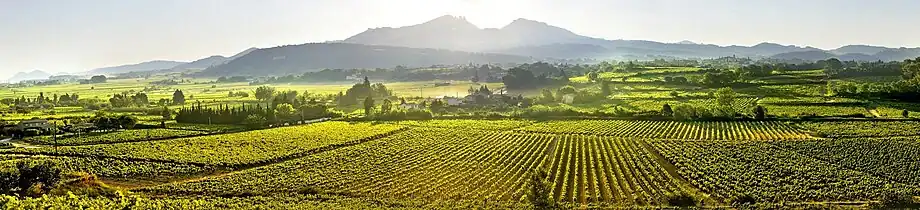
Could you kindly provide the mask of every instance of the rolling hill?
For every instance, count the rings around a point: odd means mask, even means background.
[[[255,50],[245,55],[221,65],[213,66],[197,73],[204,76],[264,75],[282,75],[315,71],[326,69],[377,68],[389,68],[399,65],[418,67],[445,64],[484,63],[512,63],[531,62],[530,58],[519,56],[488,53],[475,53],[445,50],[384,46],[378,46],[342,43],[311,43],[307,44],[282,46]]]
[[[7,80],[11,83],[14,83],[22,81],[33,80],[40,80],[49,79],[52,75],[46,72],[39,70],[34,70],[30,72],[19,72],[15,74]]]
[[[150,71],[159,70],[170,69],[186,63],[184,62],[173,61],[157,60],[153,60],[155,61],[150,61],[136,64],[132,64],[109,67],[94,69],[84,73],[87,74],[91,74],[95,75],[99,74],[108,75],[131,72]]]

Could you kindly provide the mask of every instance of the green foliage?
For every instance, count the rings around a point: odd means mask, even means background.
[[[760,120],[761,120],[765,119],[766,115],[766,109],[762,106],[758,105],[754,110],[755,119]]]
[[[185,95],[181,90],[177,89],[176,90],[172,96],[172,103],[175,105],[181,105],[185,104]]]
[[[306,125],[282,127],[252,131],[165,140],[93,145],[72,147],[17,149],[19,153],[38,154],[78,155],[82,156],[131,158],[137,160],[160,161],[167,161],[177,163],[185,163],[204,164],[216,166],[235,166],[249,164],[265,163],[288,157],[308,154],[316,149],[351,143],[364,139],[384,136],[403,129],[402,126],[387,124],[355,123],[341,122],[323,122]]]
[[[372,97],[366,97],[363,104],[364,106],[364,112],[366,116],[370,116],[373,114],[374,106],[374,101]]]
[[[271,100],[271,99],[274,95],[276,91],[277,90],[273,87],[267,86],[261,86],[255,89],[255,98],[259,100],[266,101]]]
[[[723,106],[728,106],[730,107],[733,103],[734,102],[736,93],[729,87],[722,87],[724,88],[719,88],[715,93],[715,97],[718,103],[718,105]]]
[[[242,122],[242,124],[250,126],[255,128],[264,126],[267,122],[267,120],[264,116],[252,114],[253,115],[248,115]]]
[[[4,163],[0,166],[0,194],[8,195],[31,196],[39,196],[50,191],[58,184],[61,178],[62,172],[61,168],[55,162],[47,161],[23,160],[14,162],[14,164]]]
[[[676,166],[678,173],[699,188],[704,189],[713,196],[738,203],[748,203],[742,201],[753,200],[757,202],[769,202],[838,201],[863,200],[867,198],[875,198],[883,193],[895,191],[911,191],[916,192],[916,188],[843,167],[839,167],[828,162],[819,160],[763,142],[733,142],[662,140],[664,141],[649,141],[665,158]],[[749,195],[752,199],[738,199]]]
[[[296,112],[295,108],[290,104],[284,103],[276,106],[275,110],[276,114],[277,117],[282,120],[287,120],[291,119],[295,116]]]
[[[673,111],[670,105],[666,103],[665,103],[662,108],[661,112],[663,116],[673,116]]]
[[[699,200],[692,195],[684,191],[680,191],[676,193],[670,193],[666,195],[667,203],[672,206],[685,207],[689,207],[696,206],[700,205]]]
[[[552,196],[552,183],[548,179],[549,173],[544,169],[540,168],[530,172],[530,180],[528,184],[530,185],[530,192],[528,195],[531,205],[533,205],[535,209],[551,209],[555,208],[555,200]]]
[[[807,134],[791,126],[778,122],[756,122],[752,121],[736,122],[698,122],[664,121],[614,120],[568,120],[566,121],[553,121],[537,123],[517,129],[519,131],[537,133],[589,135],[611,136],[629,138],[656,139],[708,140],[740,140],[744,141],[755,140],[769,141],[776,140],[799,140],[809,138]]]
[[[111,143],[138,141],[150,139],[159,139],[203,134],[206,132],[198,131],[181,130],[169,129],[140,129],[136,130],[126,130],[107,132],[90,133],[82,134],[58,135],[57,137],[47,136],[38,136],[25,138],[24,141],[32,143],[51,145],[79,145],[88,144]]]

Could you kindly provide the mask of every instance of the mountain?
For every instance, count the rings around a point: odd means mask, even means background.
[[[205,69],[214,66],[221,65],[225,64],[230,61],[238,58],[258,49],[259,48],[249,48],[230,57],[226,57],[218,55],[216,55],[194,61],[192,62],[181,64],[168,70],[174,72],[182,71],[187,70],[196,70]]]
[[[540,58],[559,58],[563,59],[574,58],[587,58],[602,57],[611,54],[611,50],[597,45],[585,44],[548,44],[550,45],[530,46],[518,47],[492,51],[489,52],[514,55],[522,55]]]
[[[893,48],[882,47],[878,46],[862,45],[847,45],[836,49],[830,50],[833,53],[842,55],[844,54],[857,53],[869,55],[877,54],[877,53],[888,50],[892,50]]]
[[[420,24],[395,28],[386,27],[370,29],[346,39],[341,42],[359,44],[441,49],[476,52],[491,52],[508,53],[522,56],[572,58],[580,56],[590,56],[594,58],[638,57],[647,56],[666,56],[696,58],[707,58],[729,56],[765,57],[781,53],[820,50],[812,47],[802,47],[767,43],[763,43],[753,46],[720,46],[708,44],[698,44],[687,41],[676,43],[667,43],[639,40],[607,40],[579,35],[569,30],[537,21],[525,19],[518,19],[501,28],[493,28],[481,29],[470,23],[461,17],[443,16]]]
[[[249,48],[248,49],[234,55],[226,59],[225,59],[224,63],[225,63],[243,56],[258,49],[259,48]]]
[[[7,80],[11,83],[14,83],[22,81],[33,80],[42,80],[49,79],[52,75],[46,72],[39,70],[34,70],[30,72],[19,72],[14,75],[10,78]]]
[[[420,24],[396,28],[387,27],[370,29],[346,39],[341,42],[359,44],[397,46],[419,48],[445,49],[463,51],[476,51],[476,52],[528,46],[534,46],[558,43],[580,43],[584,40],[591,38],[581,36],[564,29],[533,20],[519,19],[500,29],[481,29],[469,22],[464,17],[442,16]]]
[[[185,64],[185,62],[157,60],[156,60],[155,61],[151,61],[135,64],[123,65],[119,66],[100,68],[91,70],[85,73],[88,74],[102,74],[107,75],[123,73],[131,72],[148,71],[158,70],[169,69],[176,67],[180,65]]]
[[[902,61],[906,59],[912,59],[920,56],[920,48],[899,48],[897,49],[890,49],[879,52],[873,55],[879,58],[886,61]]]
[[[308,44],[283,46],[254,50],[245,55],[221,65],[210,67],[197,74],[204,76],[224,76],[247,75],[252,76],[283,75],[315,71],[326,69],[381,68],[389,68],[399,65],[414,67],[447,64],[485,63],[514,63],[533,62],[530,58],[518,56],[488,53],[477,53],[432,49],[426,49],[388,46],[378,46],[343,43],[310,43]]]
[[[837,55],[821,50],[815,50],[813,51],[807,51],[793,52],[781,53],[771,56],[770,58],[782,60],[804,60],[809,61],[824,60],[837,57]]]
[[[834,58],[845,61],[899,61],[912,58],[920,57],[920,48],[888,48],[877,53],[869,54],[868,53],[880,48],[876,48],[869,46],[869,48],[855,47],[841,47],[845,50],[838,50],[842,48],[829,51],[817,50],[796,52],[780,53],[769,57],[771,58],[783,60],[798,60],[813,61]],[[837,52],[861,51],[866,51],[867,53],[851,53],[840,54]]]
[[[171,68],[171,70],[176,71],[181,71],[189,69],[204,69],[213,66],[223,64],[227,62],[228,58],[223,56],[216,55],[194,61],[193,62],[185,63],[179,65]]]

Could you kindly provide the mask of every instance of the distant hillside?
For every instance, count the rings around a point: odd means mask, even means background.
[[[40,80],[49,79],[52,75],[46,72],[39,70],[34,70],[30,72],[19,72],[14,75],[10,78],[8,80],[9,82],[14,83],[22,81],[31,80]]]
[[[249,53],[258,49],[259,48],[249,48],[230,57],[226,57],[218,55],[216,55],[201,59],[191,62],[182,64],[169,69],[169,71],[175,72],[187,70],[196,70],[205,69],[214,66],[225,64],[230,61],[243,56]]]
[[[444,64],[487,63],[507,63],[512,62],[519,63],[532,61],[528,57],[497,54],[464,52],[432,49],[422,49],[401,47],[379,46],[339,43],[313,43],[308,44],[284,46],[255,50],[226,64],[210,67],[198,74],[205,76],[222,76],[245,75],[257,76],[274,75],[282,75],[315,71],[324,69],[379,68],[391,68],[398,65],[414,67]]]
[[[585,44],[548,44],[550,45],[530,46],[519,47],[500,50],[490,51],[490,52],[496,53],[529,56],[540,58],[559,58],[563,59],[572,58],[596,58],[608,56],[612,54],[611,50],[597,45]]]
[[[86,74],[103,74],[107,75],[123,73],[131,72],[150,71],[167,69],[171,69],[175,67],[186,63],[184,62],[170,61],[158,60],[154,60],[156,61],[151,61],[135,64],[124,65],[111,67],[100,68],[88,71]]]
[[[216,55],[212,56],[187,63],[181,64],[170,69],[176,71],[180,71],[190,69],[204,69],[213,66],[222,64],[227,62],[228,58],[223,56]]]
[[[901,48],[899,49],[887,49],[874,54],[857,53],[835,54],[829,51],[817,50],[812,51],[796,52],[782,53],[771,56],[771,58],[785,60],[802,60],[811,61],[822,60],[832,58],[837,58],[846,61],[850,60],[855,61],[875,61],[879,60],[884,61],[899,61],[911,58],[920,57],[920,49],[914,48]],[[849,48],[851,50],[843,50],[846,51],[856,51]],[[870,52],[873,50],[866,50]]]
[[[883,51],[895,49],[891,48],[876,46],[862,45],[848,45],[836,49],[830,50],[830,52],[841,55],[848,54],[859,53],[857,54],[873,55]]]
[[[663,56],[709,58],[727,56],[765,57],[781,53],[803,51],[821,50],[816,48],[781,45],[773,43],[763,43],[753,46],[723,46],[700,44],[687,41],[676,43],[667,43],[638,40],[607,40],[579,35],[566,29],[533,20],[519,19],[500,29],[481,29],[470,23],[461,17],[443,16],[421,24],[396,28],[387,27],[370,29],[346,39],[341,42],[359,44],[442,49],[476,52],[494,52],[507,53],[524,56],[564,58],[575,58],[586,56],[601,58],[631,57],[652,55]]]
[[[770,57],[774,59],[785,60],[804,60],[809,61],[824,60],[837,57],[837,55],[824,51],[818,50],[813,51],[791,52],[777,54]]]

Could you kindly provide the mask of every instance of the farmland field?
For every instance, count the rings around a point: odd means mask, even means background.
[[[186,138],[181,138],[158,141],[137,142],[53,148],[17,149],[16,152],[30,154],[46,154],[122,158],[132,160],[147,160],[227,166],[262,163],[273,160],[307,153],[312,150],[335,145],[346,144],[366,138],[383,135],[398,131],[403,127],[394,125],[384,124],[373,125],[368,123],[325,122],[314,124],[235,133]]]

